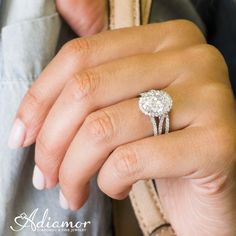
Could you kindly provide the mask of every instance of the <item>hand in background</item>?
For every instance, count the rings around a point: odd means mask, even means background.
[[[62,16],[76,33],[81,36],[91,35],[99,32],[106,28],[107,24],[107,17],[106,0],[56,0],[57,9]]]

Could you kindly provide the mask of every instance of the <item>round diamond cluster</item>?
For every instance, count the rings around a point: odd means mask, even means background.
[[[139,94],[142,96],[139,99],[139,107],[142,112],[146,115],[153,117],[159,117],[163,115],[168,113],[171,110],[172,106],[172,100],[170,96],[165,92],[161,90],[150,90],[150,91],[143,93]]]

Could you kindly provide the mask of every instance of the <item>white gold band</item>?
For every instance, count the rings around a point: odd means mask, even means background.
[[[169,133],[169,115],[167,114],[160,117],[161,118],[150,117],[150,118],[151,124],[152,122],[154,136],[160,135],[164,133]],[[164,131],[163,129],[164,127]]]

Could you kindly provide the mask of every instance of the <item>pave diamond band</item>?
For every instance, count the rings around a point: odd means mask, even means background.
[[[151,90],[147,92],[145,92],[140,94],[139,103],[139,108],[145,115],[149,116],[153,127],[154,136],[169,132],[169,113],[172,107],[173,102],[169,94],[164,91],[160,90]]]

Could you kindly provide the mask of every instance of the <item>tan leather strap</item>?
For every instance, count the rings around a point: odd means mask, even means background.
[[[151,6],[151,4],[152,0],[111,0],[109,1],[110,5],[110,29],[124,28],[125,27],[137,26],[141,24],[147,24],[148,22]]]
[[[113,29],[121,28],[140,25],[140,17],[139,0],[135,0],[129,1],[131,0],[111,0],[110,3],[110,28]]]
[[[156,191],[152,180],[141,180],[134,184],[130,193],[130,199],[136,216],[143,233],[146,236],[171,236],[175,235],[163,212],[159,198]],[[150,14],[151,0],[110,0],[110,29],[114,29],[135,26],[148,23],[149,15]]]
[[[154,185],[152,180],[141,180],[134,184],[131,191],[129,197],[130,195],[131,202],[140,226],[145,236],[167,236],[174,235],[170,225],[167,220],[161,206],[160,200],[155,189]]]

